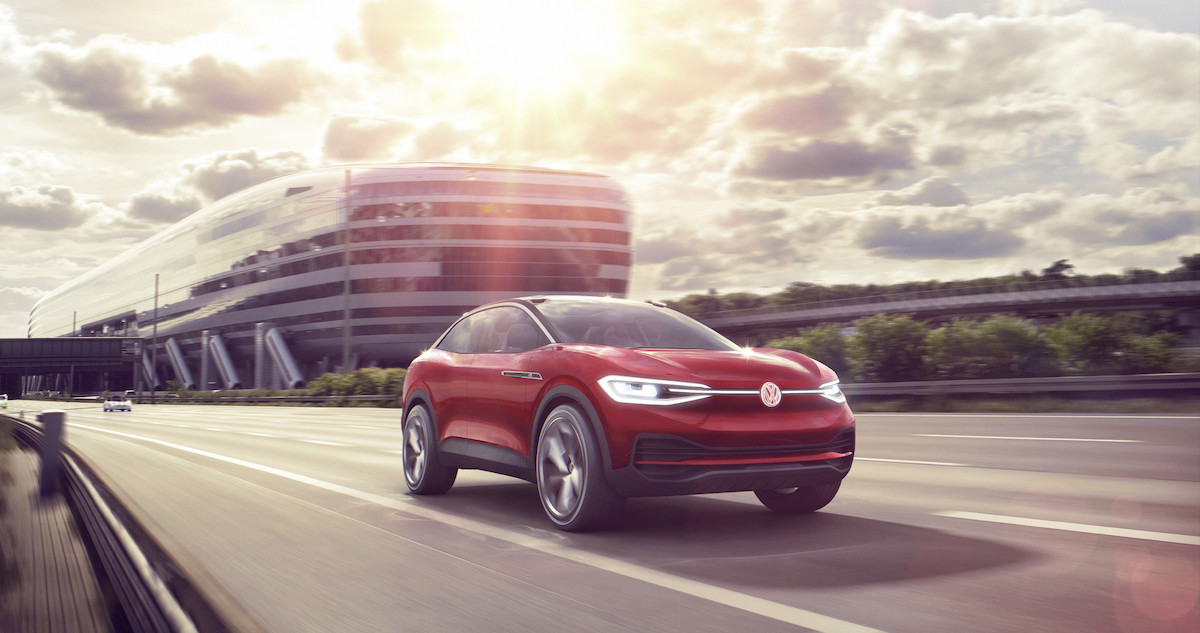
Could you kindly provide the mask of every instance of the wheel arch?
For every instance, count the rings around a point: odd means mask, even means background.
[[[429,414],[430,420],[436,432],[438,424],[432,405],[432,400],[426,392],[422,388],[418,388],[411,391],[404,403],[401,419],[402,426],[413,406],[418,403],[425,406]]]
[[[532,427],[530,441],[530,459],[533,460],[541,430],[549,414],[555,407],[565,404],[575,405],[582,411],[592,429],[601,452],[605,474],[612,471],[612,463],[607,435],[599,413],[585,392],[574,385],[562,384],[549,388],[538,403]]]

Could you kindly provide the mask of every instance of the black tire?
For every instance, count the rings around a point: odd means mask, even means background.
[[[840,487],[840,481],[831,483],[817,484],[805,487],[782,489],[772,489],[755,491],[756,496],[764,506],[777,513],[784,514],[800,514],[814,512],[824,507],[834,499]]]
[[[618,516],[623,509],[625,500],[610,489],[605,479],[603,460],[598,444],[585,415],[574,405],[560,405],[551,411],[540,431],[536,451],[536,483],[545,513],[559,529],[571,532],[582,532],[606,526]]]
[[[434,422],[426,406],[418,403],[411,406],[403,424],[402,434],[404,439],[403,458],[404,473],[407,486],[412,493],[419,495],[433,495],[446,493],[453,485],[457,475],[457,469],[441,465],[437,452],[437,443]]]

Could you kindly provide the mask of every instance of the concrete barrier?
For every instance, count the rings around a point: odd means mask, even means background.
[[[47,410],[37,416],[42,428],[43,441],[41,447],[41,461],[39,487],[40,496],[44,498],[57,494],[61,490],[62,450],[64,439],[66,413],[62,410]]]

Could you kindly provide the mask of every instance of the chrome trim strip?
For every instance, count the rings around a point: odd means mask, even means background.
[[[505,377],[517,378],[533,380],[542,380],[541,374],[537,372],[513,371],[506,370],[501,372],[501,375]]]

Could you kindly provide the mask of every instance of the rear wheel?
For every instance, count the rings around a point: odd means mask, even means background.
[[[456,478],[457,469],[441,465],[436,450],[436,436],[433,420],[424,404],[414,404],[410,409],[403,426],[403,456],[404,472],[407,486],[414,494],[423,495],[443,494],[451,488]]]
[[[754,492],[764,506],[775,512],[782,514],[799,514],[813,512],[822,508],[832,501],[840,488],[840,481],[835,482],[794,488],[759,490]]]
[[[625,499],[611,491],[604,477],[602,458],[597,441],[583,413],[573,405],[561,405],[551,410],[539,435],[536,454],[536,482],[543,507],[547,515],[556,526],[565,531],[584,531],[604,526],[617,517],[623,508]]]

